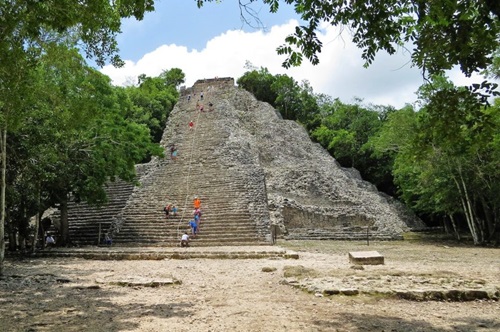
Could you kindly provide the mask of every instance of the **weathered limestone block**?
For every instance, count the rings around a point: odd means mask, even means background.
[[[362,252],[349,252],[349,260],[352,264],[359,265],[383,265],[384,263],[384,256],[379,253],[376,251],[366,251]]]

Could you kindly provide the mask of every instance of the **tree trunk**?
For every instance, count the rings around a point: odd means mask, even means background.
[[[446,218],[442,218],[443,222],[442,222],[445,234],[450,235],[448,234],[452,234],[452,231],[450,229],[450,225],[447,219]]]
[[[497,222],[496,225],[494,233],[492,237],[494,242],[495,247],[496,247],[500,246],[500,222]]]
[[[26,248],[26,239],[25,235],[29,224],[29,219],[27,216],[27,208],[25,203],[25,199],[22,200],[20,208],[21,212],[21,217],[17,226],[17,227],[18,249],[22,252],[24,252]],[[20,196],[23,197],[25,196]]]
[[[7,132],[7,128],[5,127],[0,130],[1,138],[0,137],[1,160],[1,179],[0,202],[0,276],[3,275],[4,269],[5,245],[5,230],[4,226],[5,222],[5,209],[6,171],[6,160]]]
[[[19,246],[19,250],[22,250],[20,251],[25,252],[26,248],[26,240],[25,236],[24,236],[20,233],[19,232],[18,238]]]
[[[31,250],[33,254],[36,250],[36,246],[38,241],[38,236],[40,225],[40,212],[38,212],[35,216],[35,230],[33,235],[33,239],[31,244],[32,246]]]
[[[466,195],[465,196],[464,192],[467,188],[462,188],[461,184],[458,181],[454,176],[453,179],[455,183],[460,194],[460,199],[463,211],[471,234],[473,239],[474,244],[478,244],[478,234],[476,229],[476,225],[472,218],[474,217],[472,215],[468,213],[468,206],[465,199]]]
[[[483,209],[483,213],[485,218],[486,223],[485,230],[487,231],[486,238],[488,241],[492,240],[495,232],[495,223],[492,217],[492,211],[489,206],[488,203],[483,195],[481,195],[481,205]]]
[[[461,239],[461,237],[456,225],[455,219],[454,219],[452,214],[449,214],[449,218],[454,231],[454,233],[458,241],[462,240]]]
[[[62,201],[60,203],[60,207],[61,215],[60,213],[61,240],[60,244],[64,246],[67,246],[70,242],[69,235],[69,231],[68,210],[68,202],[67,197],[64,197]]]
[[[17,238],[15,228],[14,230],[11,226],[8,230],[9,246],[9,251],[13,252],[14,251],[17,249]]]
[[[40,229],[41,224],[40,219],[41,219],[40,204],[40,187],[39,182],[36,188],[36,199],[38,207],[37,212],[35,216],[35,229],[33,237],[32,248],[32,252],[33,254],[36,250],[36,246],[38,241],[38,236]],[[42,238],[43,240],[43,235]]]
[[[466,185],[464,180],[461,174],[460,173],[460,177],[462,185],[464,190],[465,198],[467,209],[466,213],[470,214],[471,221],[475,226],[474,228],[476,232],[476,241],[474,241],[475,246],[476,245],[480,245],[484,243],[484,232],[481,224],[477,219],[474,214],[474,213],[471,200],[470,200]]]
[[[44,223],[40,221],[40,228],[41,244],[41,248],[42,250],[45,249],[45,229],[43,224]]]

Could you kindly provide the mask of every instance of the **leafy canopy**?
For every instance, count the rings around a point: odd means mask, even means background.
[[[367,65],[371,64],[380,50],[392,54],[408,45],[414,46],[411,51],[413,64],[430,75],[440,73],[457,65],[468,77],[474,72],[485,69],[492,61],[491,55],[500,45],[500,2],[495,0],[386,0],[382,1],[366,0],[329,0],[284,0],[285,3],[293,5],[304,24],[296,27],[294,33],[285,38],[286,43],[277,48],[278,53],[288,56],[282,65],[287,68],[300,65],[304,57],[314,64],[319,64],[318,54],[322,51],[323,44],[317,36],[323,22],[348,31],[352,36],[353,42],[363,51],[362,56]],[[271,12],[278,12],[281,0],[261,0],[268,5]],[[247,3],[240,2],[240,6],[245,8],[258,0],[251,0]],[[216,0],[196,0],[200,8],[204,2],[211,2]]]

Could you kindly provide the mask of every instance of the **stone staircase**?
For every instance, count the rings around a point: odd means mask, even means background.
[[[175,259],[270,259],[274,259],[278,258],[285,259],[299,259],[299,253],[275,246],[269,246],[261,245],[259,246],[221,246],[181,248],[169,247],[139,247],[129,246],[93,247],[71,248],[52,248],[37,252],[36,257],[52,257],[79,258],[101,260],[152,260]]]
[[[73,244],[80,246],[93,245],[99,244],[99,237],[103,238],[104,234],[113,222],[113,219],[126,204],[127,200],[132,193],[134,188],[133,184],[127,183],[121,180],[108,183],[105,189],[108,197],[108,202],[101,207],[91,206],[85,202],[77,203],[71,200],[68,204],[68,210],[69,232],[70,238]],[[57,210],[51,217],[56,220],[60,217],[60,212]]]
[[[161,143],[167,150],[167,157],[162,160],[155,160],[150,163],[148,173],[140,179],[141,186],[135,189],[124,207],[118,215],[112,228],[114,245],[177,246],[182,233],[189,232],[188,222],[192,217],[194,195],[198,196],[202,203],[202,220],[199,234],[190,240],[192,246],[264,245],[269,244],[269,229],[259,229],[258,224],[262,224],[262,220],[256,220],[251,210],[256,200],[251,187],[265,187],[263,176],[260,183],[252,182],[248,176],[220,158],[230,132],[218,125],[218,119],[222,116],[217,110],[217,102],[223,98],[224,91],[215,89],[205,94],[205,105],[211,100],[215,106],[215,111],[200,112],[196,108],[196,98],[180,100],[171,115]],[[178,208],[177,216],[166,218],[162,210],[167,202],[174,203]],[[168,157],[168,146],[175,144],[179,153],[177,159],[173,160]],[[195,123],[192,130],[188,125],[191,120]],[[259,200],[266,202],[265,195]]]
[[[134,185],[118,179],[114,182],[108,182],[105,187],[105,190],[109,201],[101,206],[92,206],[85,202],[78,203],[72,200],[68,201],[68,211],[69,233],[70,238],[73,245],[80,246],[98,245],[102,242],[105,233],[111,226],[116,216],[125,206],[130,196],[134,190]],[[47,215],[56,223],[49,228],[45,230],[57,235],[60,215],[60,211],[56,209]],[[145,171],[144,165],[136,165],[136,172],[139,178]]]

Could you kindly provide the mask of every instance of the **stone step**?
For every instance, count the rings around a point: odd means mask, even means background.
[[[221,238],[203,239],[190,239],[191,245],[195,246],[219,246],[232,245],[235,243],[239,243],[239,245],[257,245],[264,244],[269,245],[269,243],[265,241],[261,238],[235,238],[225,239]],[[113,245],[122,246],[129,246],[134,244],[138,244],[152,246],[176,246],[180,241],[180,236],[171,236],[173,237],[155,238],[139,238],[121,239],[113,241]]]
[[[160,229],[128,228],[121,229],[119,234],[118,232],[116,236],[121,236],[121,234],[142,234],[144,235],[169,234],[173,232],[177,232],[178,230],[185,231],[191,229],[186,225],[180,225],[179,227],[165,228]],[[216,229],[204,228],[203,225],[200,229],[201,232],[205,234],[226,234],[230,233],[241,234],[255,234],[255,227],[243,228],[238,227],[230,228],[220,228]]]
[[[140,233],[131,231],[129,232],[123,232],[116,234],[113,240],[118,243],[118,242],[122,242],[127,239],[133,241],[140,239],[161,239],[174,237],[179,238],[185,231],[189,235],[191,231],[186,228],[179,228],[181,229],[168,231],[150,233],[146,232],[142,232]],[[214,239],[253,240],[259,237],[253,232],[246,231],[244,232],[235,231],[217,232],[211,232],[202,230],[199,234],[198,237],[200,241],[208,241]],[[97,239],[97,237],[90,237],[86,239],[89,240]],[[85,239],[84,237],[80,237],[80,239]]]
[[[170,227],[179,225],[183,224],[187,225],[192,218],[186,218],[182,220],[172,221],[165,225],[165,221],[162,217],[161,219],[149,220],[144,219],[139,222],[127,221],[121,227],[129,227],[137,229],[143,227],[140,225],[144,225],[144,228],[153,228]],[[255,226],[255,221],[249,218],[247,219],[232,219],[228,220],[224,219],[218,219],[202,218],[201,222],[206,225],[217,225],[221,227],[225,227],[240,226],[244,225],[249,226]],[[94,227],[89,226],[83,227],[82,225],[82,229],[87,228],[91,229],[94,228],[98,229],[98,226]]]
[[[138,240],[145,241],[162,241],[166,239],[180,239],[181,236],[185,231],[189,236],[190,232],[188,229],[180,229],[178,230],[172,230],[169,232],[145,233],[124,232],[116,234],[113,240],[115,243],[134,242]],[[215,240],[222,241],[235,241],[235,240],[247,242],[262,239],[253,232],[227,232],[217,233],[205,231],[201,231],[196,237],[196,242],[211,242]],[[78,241],[89,243],[97,242],[99,237],[87,234],[79,237]],[[103,234],[101,234],[101,239],[104,239]]]
[[[251,215],[248,209],[234,208],[219,208],[206,205],[208,206],[202,206],[201,210],[202,212],[202,216],[206,217],[210,216],[216,218],[220,217],[237,218],[243,218],[247,216]],[[161,216],[164,218],[165,214],[163,210],[164,209],[153,208],[138,207],[127,212],[127,214],[132,220],[134,219],[149,218],[157,216]],[[184,216],[184,218],[191,218],[193,214],[194,208],[184,209],[179,209],[178,207],[177,216]],[[96,218],[88,215],[81,218],[73,217],[71,218],[75,221],[82,220],[91,220]]]
[[[37,255],[41,257],[66,257],[105,260],[151,260],[174,259],[267,259],[271,258],[298,259],[299,255],[293,251],[289,251],[279,248],[271,247],[267,244],[263,243],[257,246],[248,246],[242,247],[237,243],[227,243],[222,247],[204,247],[193,245],[187,248],[175,248],[180,245],[178,244],[170,244],[166,247],[154,246],[156,247],[123,247],[114,245],[110,247],[98,247],[68,248],[53,248],[38,252]]]
[[[137,226],[131,225],[121,227],[123,231],[128,231],[137,233],[146,232],[158,232],[174,230],[181,229],[189,229],[189,226],[187,222],[178,223],[169,225],[147,226]],[[208,231],[214,232],[221,231],[236,231],[255,230],[255,223],[235,224],[226,225],[220,224],[211,224],[202,222],[199,227]]]
[[[131,229],[123,230],[119,233],[115,234],[115,239],[129,237],[160,237],[169,236],[173,234],[184,233],[184,232],[191,233],[190,228],[186,227],[180,227],[175,229],[152,231],[143,230],[139,231]],[[206,230],[202,228],[199,233],[204,238],[209,238],[216,237],[220,238],[229,236],[232,237],[256,236],[255,229],[251,230],[250,229],[244,230],[239,229],[217,230]],[[98,237],[93,237],[89,235],[89,238],[96,238]],[[83,235],[79,238],[86,238]]]
[[[223,215],[228,215],[231,217],[238,217],[250,214],[248,207],[242,207],[242,205],[228,206],[222,207],[214,206],[209,204],[201,205],[201,211],[203,215],[212,215],[216,216]],[[134,218],[148,217],[154,215],[164,215],[165,213],[163,210],[164,204],[160,205],[150,206],[143,206],[141,205],[127,208],[126,210],[128,215]],[[177,215],[189,216],[193,214],[194,210],[191,206],[187,208],[180,207],[176,205],[178,210],[177,211]],[[78,216],[73,216],[70,218],[76,220],[81,219],[90,219],[94,216],[83,216],[79,219]],[[107,215],[96,214],[96,216],[100,216],[104,217]]]
[[[385,240],[389,241],[396,240],[403,240],[403,236],[396,236],[383,233],[378,233],[374,232],[370,233],[368,237],[366,233],[354,232],[341,232],[333,233],[326,234],[308,235],[310,234],[290,234],[284,237],[285,239],[290,240],[360,240],[360,241],[368,239],[371,240],[379,240],[383,241]]]

